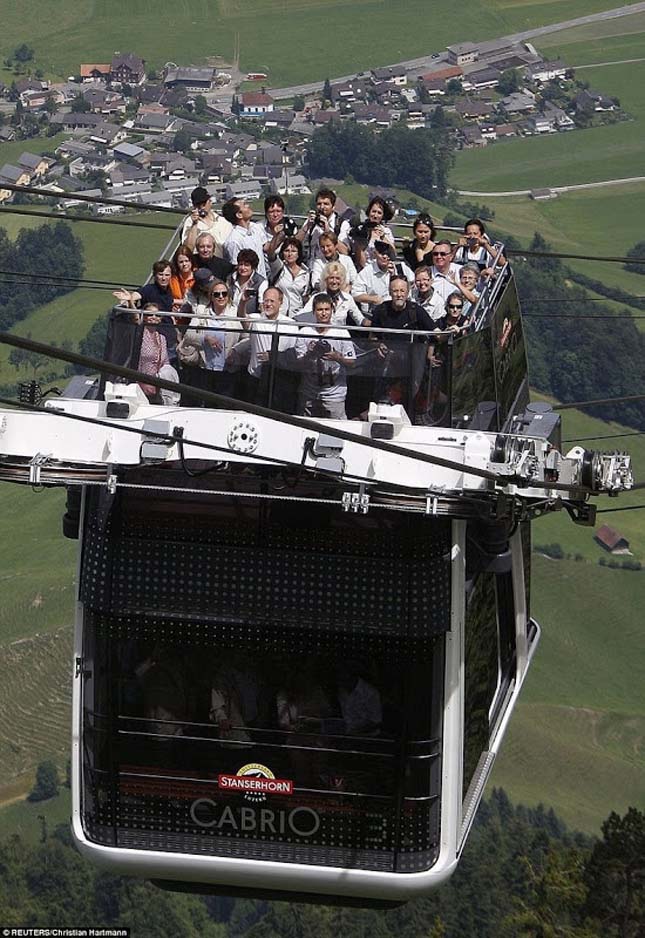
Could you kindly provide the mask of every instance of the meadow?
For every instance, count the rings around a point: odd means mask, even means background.
[[[47,154],[53,154],[56,148],[64,141],[69,139],[69,135],[61,133],[50,137],[40,137],[23,140],[18,140],[8,141],[0,143],[0,166],[6,163],[13,164],[25,151],[36,155]]]
[[[560,561],[534,556],[532,612],[542,626],[542,637],[519,704],[493,772],[491,784],[503,786],[515,802],[550,805],[571,827],[597,833],[600,820],[612,810],[622,812],[630,805],[642,805],[645,799],[645,702],[642,677],[645,653],[642,638],[642,609],[645,602],[645,574],[605,569],[591,564]]]
[[[460,41],[489,39],[547,23],[559,22],[615,6],[610,0],[556,0],[519,2],[506,0],[463,0],[456,17],[440,4],[417,0],[396,4],[381,0],[278,0],[186,0],[179,5],[169,0],[105,0],[50,0],[44,17],[42,0],[27,0],[3,12],[3,29],[0,41],[0,57],[7,57],[19,43],[26,41],[35,49],[37,64],[49,75],[60,78],[77,73],[81,62],[108,62],[113,50],[134,51],[144,57],[149,67],[160,68],[169,60],[183,65],[203,63],[207,58],[220,57],[232,61],[237,36],[240,42],[240,63],[243,70],[267,70],[274,86],[325,79],[442,50],[448,44]]]

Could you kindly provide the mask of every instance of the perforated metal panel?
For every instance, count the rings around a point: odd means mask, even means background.
[[[85,523],[81,593],[85,605],[84,658],[93,680],[85,695],[82,818],[87,837],[100,844],[138,849],[402,872],[426,870],[437,860],[439,841],[440,726],[442,634],[450,624],[450,522],[404,517],[343,518],[326,512],[261,507],[128,500],[118,502],[109,516],[92,506]],[[219,739],[201,689],[177,736],[167,736],[168,726],[145,717],[132,703],[133,679],[127,656],[140,660],[152,648],[162,647],[172,660],[216,661],[233,648],[284,671],[318,655],[333,666],[351,656],[380,662],[381,693],[393,712],[377,739],[358,739],[257,730],[245,744]],[[235,774],[247,763],[260,763],[294,784],[290,798],[268,795],[260,803],[218,787],[219,772]],[[322,764],[307,781],[298,769],[312,759]]]
[[[247,804],[240,798],[224,799],[214,790],[209,798],[180,797],[180,786],[173,782],[173,797],[147,794],[145,784],[140,784],[138,796],[131,781],[120,779],[116,785],[95,786],[96,810],[85,814],[84,825],[90,840],[107,845],[192,854],[335,866],[386,871],[411,872],[429,868],[436,859],[438,848],[438,804],[435,799],[431,805],[404,804],[403,815],[399,820],[397,807],[363,799],[353,805],[339,797],[317,800],[292,798],[288,803],[270,798],[260,806]]]
[[[363,520],[355,516],[345,519],[337,511],[330,521],[330,513],[298,506],[301,516],[294,525],[293,509],[277,505],[267,512],[247,505],[235,519],[211,514],[205,519],[192,512],[152,513],[127,502],[120,505],[103,528],[94,514],[86,526],[81,598],[90,607],[117,614],[158,614],[210,621],[239,621],[295,627],[328,628],[412,637],[446,631],[449,626],[450,584],[449,576],[450,524],[446,520],[402,517]]]

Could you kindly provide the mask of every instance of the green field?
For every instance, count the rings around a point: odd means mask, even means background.
[[[581,191],[562,194],[557,199],[544,202],[536,202],[525,196],[506,198],[487,197],[482,200],[495,211],[494,228],[514,235],[527,245],[536,231],[540,232],[554,249],[596,257],[609,256],[623,256],[627,250],[643,238],[643,219],[645,211],[645,182],[615,187]],[[565,260],[566,265],[610,286],[616,286],[637,296],[645,294],[645,276],[624,271],[622,264],[597,261],[589,262],[585,261]]]
[[[33,492],[29,487],[3,483],[0,487],[0,501],[2,520],[2,565],[0,569],[3,597],[0,607],[0,646],[19,640],[31,639],[73,622],[73,583],[77,542],[63,539],[61,521],[65,508],[65,494],[60,490]]]
[[[0,143],[0,166],[6,163],[12,164],[16,160],[24,153],[28,152],[36,155],[40,155],[44,153],[53,153],[58,146],[65,140],[69,140],[69,135],[60,133],[50,137],[41,137],[24,140],[17,140]]]
[[[549,55],[560,55],[566,58],[568,64],[575,66],[632,57],[632,52],[642,51],[642,35],[645,31],[645,13],[637,13],[615,19],[592,23],[544,35],[539,38],[538,44],[541,50],[548,50]],[[609,50],[613,55],[607,56]]]
[[[612,810],[622,813],[629,804],[642,805],[645,800],[645,697],[642,676],[645,663],[645,648],[642,638],[642,610],[645,599],[645,574],[603,569],[590,564],[534,557],[533,614],[543,627],[542,639],[491,782],[505,787],[514,801],[550,804],[569,825],[596,833],[600,821]],[[535,537],[543,524],[535,524]]]
[[[81,62],[108,62],[114,50],[133,51],[143,56],[149,66],[159,67],[168,61],[196,65],[215,55],[231,61],[236,39],[239,35],[241,67],[246,70],[268,70],[273,85],[319,80],[442,50],[447,44],[467,39],[482,40],[611,8],[609,0],[557,0],[522,2],[503,0],[462,0],[457,17],[422,0],[393,4],[383,0],[284,0],[185,0],[181,5],[165,0],[80,0],[49,0],[47,16],[43,16],[41,0],[27,0],[4,11],[0,55],[2,59],[24,40],[35,48],[37,65],[53,76],[64,77],[78,72]],[[280,43],[268,37],[268,25],[272,20],[280,25]]]
[[[43,801],[31,803],[25,800],[21,800],[0,809],[0,841],[4,841],[14,834],[18,834],[25,843],[36,843],[41,839],[43,828],[43,819],[49,834],[60,824],[68,824],[71,812],[71,799],[69,790],[62,787],[57,797]]]

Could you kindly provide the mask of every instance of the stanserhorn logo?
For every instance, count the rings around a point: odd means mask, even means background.
[[[293,794],[293,782],[289,780],[276,778],[270,768],[258,763],[250,763],[240,768],[235,775],[225,774],[218,774],[218,787],[225,791],[237,791],[243,793],[245,800],[253,802],[261,802],[266,800],[267,794],[289,796]]]

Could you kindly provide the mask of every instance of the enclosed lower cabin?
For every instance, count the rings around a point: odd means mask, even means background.
[[[523,524],[509,537],[478,522],[401,511],[387,502],[361,515],[316,502],[310,490],[291,501],[256,499],[249,483],[237,499],[195,491],[179,496],[163,489],[124,491],[109,504],[94,489],[84,497],[75,694],[74,833],[81,851],[115,871],[228,892],[237,888],[383,900],[406,900],[442,882],[454,869],[539,635],[528,611],[529,531]]]

